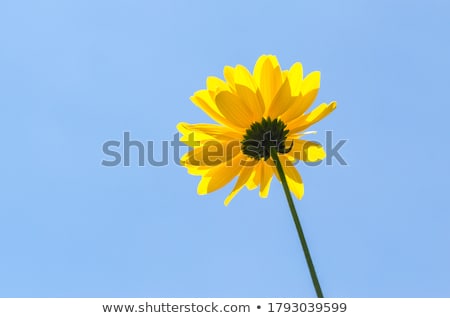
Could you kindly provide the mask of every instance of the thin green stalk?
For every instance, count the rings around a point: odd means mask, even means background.
[[[304,253],[306,259],[313,284],[318,298],[324,298],[313,263],[307,244],[294,204],[291,193],[288,186],[285,174],[284,172],[277,153],[277,149],[275,147],[271,149],[271,156],[274,161],[276,165],[277,170],[280,177],[281,181],[289,206],[298,234]]]

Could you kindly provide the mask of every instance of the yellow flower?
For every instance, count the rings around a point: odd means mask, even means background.
[[[311,111],[306,113],[317,95],[320,84],[320,72],[315,71],[303,78],[302,65],[297,62],[288,70],[282,70],[275,56],[263,55],[257,60],[252,74],[242,64],[235,67],[225,66],[224,71],[225,81],[213,76],[207,78],[207,89],[196,91],[190,100],[220,125],[179,123],[177,129],[183,134],[180,140],[194,148],[181,157],[181,164],[186,167],[190,174],[202,176],[197,191],[201,196],[221,188],[238,176],[236,183],[232,191],[225,200],[225,206],[245,186],[251,190],[259,187],[260,197],[267,197],[273,175],[280,179],[269,149],[276,147],[279,159],[283,167],[290,191],[300,200],[305,190],[301,177],[293,163],[299,160],[311,162],[321,160],[325,157],[325,152],[319,143],[299,139],[306,134],[305,130],[325,117],[335,109],[336,102],[321,104]]]

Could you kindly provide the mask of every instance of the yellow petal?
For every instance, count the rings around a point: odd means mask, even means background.
[[[273,99],[269,108],[268,112],[268,116],[274,119],[277,118],[286,111],[295,99],[291,96],[291,90],[288,79],[286,79],[278,91],[276,95]]]
[[[318,94],[320,86],[320,72],[316,71],[309,74],[302,82],[300,89],[299,95],[292,104],[292,106],[281,116],[283,121],[287,122],[292,121],[304,114],[305,111],[311,106]]]
[[[298,62],[295,62],[291,67],[288,74],[288,77],[290,84],[292,96],[296,96],[300,95],[300,91],[303,80],[303,71],[302,64]]]
[[[201,145],[202,146],[194,148],[183,155],[180,160],[180,164],[184,166],[208,166],[210,167],[219,165],[229,161],[232,158],[236,156],[241,153],[241,146],[239,140],[232,140],[224,142],[219,141],[215,140],[209,140]]]
[[[293,164],[292,160],[289,159],[287,155],[279,155],[279,159],[285,175],[288,186],[291,192],[300,200],[302,197],[304,192],[304,188],[302,180],[300,175],[297,170]],[[279,181],[281,182],[278,172],[274,163],[271,165],[274,173]]]
[[[254,92],[246,86],[236,84],[235,88],[237,93],[243,102],[248,108],[252,110],[252,122],[257,121],[261,121],[264,113],[264,103],[262,99],[261,95],[259,91]]]
[[[318,143],[311,141],[297,139],[290,141],[288,137],[288,141],[286,141],[286,147],[290,147],[292,141],[293,143],[292,148],[289,153],[286,154],[289,160],[301,160],[307,162],[314,162],[322,160],[327,156],[322,146]]]
[[[287,181],[290,191],[294,194],[296,198],[300,200],[303,196],[304,192],[304,185],[300,175],[295,167],[287,165],[284,169]]]
[[[231,160],[218,166],[209,169],[207,173],[203,175],[201,180],[197,187],[197,191],[199,195],[207,194],[217,190],[228,184],[231,180],[237,176],[242,168],[243,167],[239,164],[242,159],[242,155],[237,155]]]
[[[224,69],[224,77],[228,84],[231,88],[234,88],[235,80],[234,81],[235,73],[235,69],[230,66],[225,66]]]
[[[301,88],[302,104],[305,109],[303,110],[305,110],[311,106],[317,96],[318,92],[320,88],[320,72],[316,71],[307,75],[305,79],[303,81]]]
[[[336,102],[333,101],[329,104],[324,103],[315,108],[314,110],[307,114],[303,115],[297,119],[288,123],[287,125],[290,132],[292,134],[302,131],[321,120],[333,111],[336,107]]]
[[[224,91],[219,93],[216,97],[215,101],[218,108],[225,118],[231,122],[236,126],[247,129],[252,124],[253,114],[246,104],[242,102],[242,100],[234,94],[228,91]]]
[[[245,185],[254,172],[254,171],[253,167],[248,167],[244,166],[241,170],[239,177],[232,191],[227,197],[224,202],[224,204],[226,207],[235,196]]]
[[[271,181],[273,176],[273,172],[272,167],[271,167],[267,164],[264,161],[260,166],[260,191],[259,193],[260,197],[265,198],[268,196]]]
[[[214,92],[214,93],[218,91],[229,90],[229,88],[227,84],[224,81],[217,77],[213,76],[209,76],[207,79],[206,84],[207,82],[207,87],[208,91]]]
[[[301,87],[301,95],[304,96],[313,91],[318,91],[320,87],[320,73],[319,71],[315,71],[308,74],[303,81]]]
[[[282,75],[280,67],[276,57],[272,56],[261,56],[256,63],[254,69],[254,77],[257,84],[261,93],[264,102],[265,108],[265,116],[269,115],[268,114],[269,108],[273,99],[278,91],[282,83]]]
[[[252,76],[248,69],[241,65],[237,65],[235,69],[234,70],[234,84],[236,85],[240,85],[245,86],[252,90],[254,93],[256,90],[256,85]]]
[[[211,168],[212,167],[204,166],[193,166],[185,165],[185,169],[186,168],[188,173],[192,175],[199,176],[205,175]]]
[[[283,82],[288,78],[289,70],[282,70],[282,82]]]
[[[253,190],[257,188],[259,186],[260,182],[261,172],[260,174],[261,168],[259,167],[263,164],[261,160],[257,160],[259,161],[255,161],[254,164],[253,168],[254,172],[247,182],[246,181],[246,186],[249,190]]]
[[[254,66],[253,72],[253,76],[255,80],[257,85],[259,85],[259,78],[260,80],[263,65],[267,59],[268,58],[267,55],[261,55],[256,62]]]
[[[233,124],[233,123],[224,117],[213,100],[212,101],[211,96],[208,90],[201,90],[194,93],[194,95],[190,98],[192,102],[206,113],[210,117],[217,122],[222,124],[226,126],[238,128],[240,127]]]
[[[194,147],[202,145],[205,142],[209,140],[227,141],[232,140],[241,140],[242,135],[238,132],[225,126],[221,126],[212,124],[189,124],[184,122],[180,122],[177,126],[177,128],[183,135],[179,140],[185,143],[189,146]]]

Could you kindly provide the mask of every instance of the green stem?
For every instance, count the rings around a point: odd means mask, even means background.
[[[313,284],[318,298],[324,298],[316,272],[313,263],[307,244],[294,204],[291,193],[288,186],[287,182],[286,177],[281,164],[279,160],[276,147],[271,149],[271,156],[275,163],[286,196],[290,209],[297,231],[304,253],[306,259]]]

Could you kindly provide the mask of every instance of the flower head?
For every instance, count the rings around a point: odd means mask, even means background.
[[[221,188],[238,176],[233,190],[225,200],[225,206],[245,186],[251,190],[259,187],[260,197],[267,197],[273,175],[280,179],[271,155],[271,149],[275,148],[286,175],[287,182],[290,190],[298,199],[302,198],[304,191],[303,181],[293,164],[298,160],[311,162],[321,160],[326,156],[321,144],[301,139],[305,134],[305,130],[325,117],[335,109],[337,102],[324,103],[307,112],[317,96],[320,84],[320,74],[317,70],[303,77],[302,65],[297,62],[288,70],[282,70],[275,56],[263,55],[257,61],[251,74],[242,64],[235,67],[225,66],[224,71],[224,80],[212,76],[207,78],[206,89],[195,92],[191,98],[192,102],[212,118],[218,124],[197,124],[179,123],[177,127],[182,134],[181,141],[194,148],[181,157],[181,164],[186,167],[190,174],[202,176],[197,191],[201,196]]]

